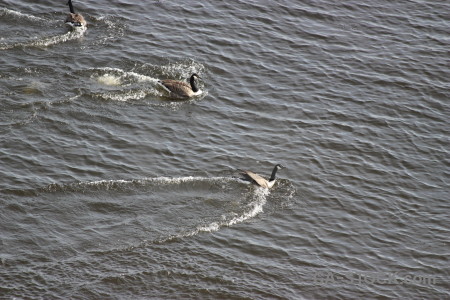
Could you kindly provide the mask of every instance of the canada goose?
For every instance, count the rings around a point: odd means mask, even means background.
[[[65,19],[65,24],[71,27],[72,28],[85,28],[87,24],[87,23],[82,15],[80,14],[75,13],[71,0],[69,0],[67,4],[69,5],[70,12],[67,16],[66,21]]]
[[[196,83],[196,79],[201,77],[195,73],[191,75],[190,80],[189,79],[190,84],[182,81],[167,79],[158,81],[171,95],[180,98],[187,98],[199,95],[203,92],[198,88]]]
[[[268,180],[265,179],[259,175],[250,171],[241,170],[243,175],[244,175],[246,180],[249,180],[255,183],[260,186],[268,189],[272,188],[276,180],[275,181],[276,174],[278,170],[284,168],[281,164],[277,164],[273,169],[270,179]]]

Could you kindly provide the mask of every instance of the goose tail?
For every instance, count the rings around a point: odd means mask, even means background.
[[[165,86],[167,85],[165,85],[163,80],[158,80],[157,83],[165,90],[170,93],[173,92],[167,87]]]

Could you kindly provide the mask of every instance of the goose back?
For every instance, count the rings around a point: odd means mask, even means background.
[[[82,15],[75,13],[69,13],[67,16],[65,23],[71,23],[71,25],[76,26],[85,26],[86,24],[86,22]]]
[[[190,97],[194,95],[194,93],[191,88],[190,84],[180,81],[168,79],[164,80],[162,80],[161,83],[168,91],[176,95],[184,97]]]
[[[265,179],[259,175],[250,171],[245,171],[244,169],[243,174],[247,176],[255,182],[260,186],[262,187],[269,188],[269,182]]]

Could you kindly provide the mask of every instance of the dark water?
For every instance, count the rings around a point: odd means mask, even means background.
[[[75,9],[84,15],[89,25],[87,32],[68,32],[62,23],[68,10],[66,1],[41,1],[37,4],[0,0],[0,208],[0,297],[4,299],[146,299],[150,298],[183,299],[360,299],[383,298],[408,299],[450,299],[449,270],[449,85],[450,3],[443,1],[241,1],[207,3],[192,1],[74,1]],[[158,79],[171,78],[184,79],[194,72],[201,74],[203,95],[188,101],[172,101],[157,84]],[[279,172],[280,179],[270,192],[238,181],[236,168],[250,169],[267,176],[276,162],[288,167]]]

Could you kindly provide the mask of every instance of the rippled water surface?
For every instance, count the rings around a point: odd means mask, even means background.
[[[449,269],[449,93],[450,4],[445,1],[220,1],[74,1],[74,7],[89,23],[86,31],[69,32],[63,23],[68,9],[65,0],[34,3],[0,0],[0,208],[0,297],[6,299],[331,299],[393,298],[398,299],[450,299]],[[167,78],[185,80],[194,72],[201,76],[202,95],[186,101],[176,101],[157,82]],[[276,162],[285,165],[274,188],[268,191],[240,180],[238,169],[249,169],[268,177]]]

